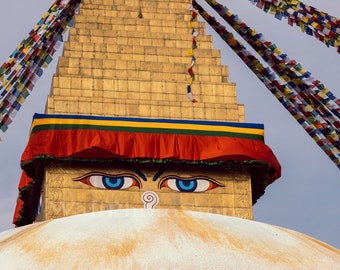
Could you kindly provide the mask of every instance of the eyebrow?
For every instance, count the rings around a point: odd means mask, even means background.
[[[153,181],[156,181],[164,172],[168,170],[168,168],[166,167],[162,167],[164,168],[159,169],[155,174],[153,178]]]
[[[132,166],[128,166],[128,170],[129,169],[133,171],[141,178],[142,178],[143,181],[147,181],[147,177],[138,169]]]

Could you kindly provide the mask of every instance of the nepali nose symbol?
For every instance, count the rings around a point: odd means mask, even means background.
[[[141,199],[144,204],[144,208],[147,209],[151,209],[155,208],[159,201],[159,197],[156,192],[151,191],[147,191],[143,193]]]

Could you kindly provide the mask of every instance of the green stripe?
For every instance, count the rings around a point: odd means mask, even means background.
[[[230,132],[220,131],[191,130],[187,129],[176,129],[154,128],[140,128],[132,127],[110,126],[90,125],[82,124],[84,125],[64,124],[48,124],[44,125],[40,125],[36,126],[32,129],[31,134],[32,134],[38,131],[51,130],[75,130],[79,129],[86,130],[95,130],[110,131],[131,132],[150,133],[173,134],[199,135],[202,136],[221,136],[230,137],[251,139],[263,141],[263,136],[255,134],[250,134]]]
[[[38,155],[32,159],[27,161],[20,164],[23,168],[27,166],[31,166],[34,161],[45,159],[44,160],[64,161],[87,162],[96,162],[104,164],[105,163],[115,162],[119,161],[135,163],[163,163],[161,164],[170,163],[180,164],[199,165],[212,165],[233,164],[231,165],[240,164],[259,165],[267,167],[268,169],[271,168],[270,164],[264,161],[250,159],[241,161],[233,160],[215,160],[211,161],[203,160],[181,160],[168,158],[164,159],[142,158],[102,158],[104,159],[96,158],[92,158],[70,157],[57,157],[49,155]]]

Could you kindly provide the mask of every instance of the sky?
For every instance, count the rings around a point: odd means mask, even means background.
[[[214,35],[214,48],[221,50],[222,64],[229,66],[229,80],[237,84],[238,103],[245,105],[246,123],[264,123],[266,144],[270,146],[282,165],[282,177],[267,188],[265,193],[254,206],[254,220],[287,228],[306,234],[340,249],[340,171],[296,121],[246,66],[220,38]],[[264,34],[265,39],[273,42],[292,59],[294,59],[311,72],[313,77],[321,81],[336,97],[340,97],[340,56],[333,47],[328,48],[313,37],[307,36],[297,28],[289,26],[285,20],[281,21],[255,7],[247,0],[220,0],[221,4],[225,5],[251,27]],[[0,232],[12,228],[12,218],[17,196],[17,188],[20,175],[20,157],[27,142],[29,128],[34,113],[44,113],[47,96],[50,90],[52,76],[56,69],[58,54],[42,77],[5,133],[0,132],[1,141],[0,146]],[[0,17],[1,30],[0,41],[0,64],[6,61],[15,48],[25,37],[53,2],[48,0],[37,0],[33,2],[25,0],[17,0],[9,1],[1,0]],[[340,1],[328,0],[305,0],[304,2],[340,19]],[[213,34],[208,28],[208,33]],[[235,36],[243,43],[242,39]],[[197,40],[199,46],[199,36]]]

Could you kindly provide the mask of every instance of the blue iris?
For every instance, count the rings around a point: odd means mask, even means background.
[[[182,180],[176,179],[176,187],[177,187],[179,191],[186,192],[192,192],[196,190],[197,186],[197,181],[195,180]]]
[[[102,178],[103,184],[104,186],[109,189],[121,189],[124,184],[124,179],[121,177],[113,177],[103,176],[103,180]]]

